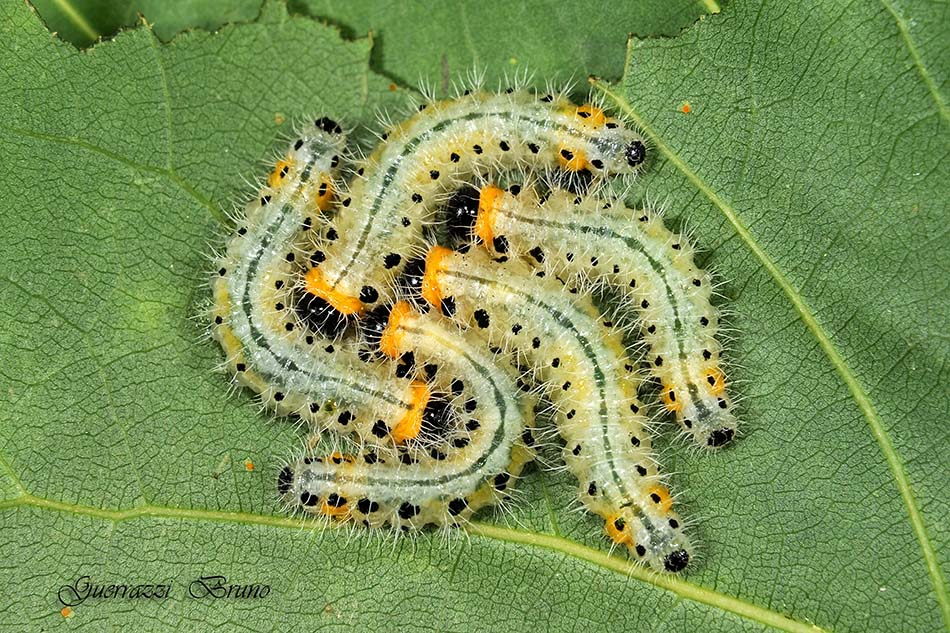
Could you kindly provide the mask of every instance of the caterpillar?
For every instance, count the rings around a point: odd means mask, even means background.
[[[276,164],[256,197],[234,217],[236,229],[215,264],[211,333],[225,351],[224,369],[278,415],[298,418],[315,434],[335,439],[330,449],[309,448],[278,471],[277,492],[289,509],[366,526],[411,531],[427,525],[458,526],[481,508],[502,503],[536,452],[535,415],[544,406],[552,407],[566,465],[578,479],[579,496],[588,509],[603,518],[607,535],[638,561],[662,571],[681,572],[694,554],[652,451],[646,410],[638,397],[644,378],[624,341],[638,324],[655,360],[648,373],[662,381],[664,404],[696,440],[714,449],[731,440],[736,427],[718,363],[715,329],[719,315],[709,303],[709,277],[694,267],[687,241],[670,254],[667,242],[674,237],[650,213],[642,226],[627,226],[621,204],[610,210],[602,195],[609,183],[634,177],[648,158],[645,143],[636,132],[594,104],[577,106],[561,95],[511,89],[497,93],[467,90],[456,99],[424,103],[406,122],[388,127],[367,159],[350,154],[341,124],[324,117],[307,124]],[[601,287],[612,289],[635,319],[606,319],[588,296]],[[546,255],[564,250],[604,260],[601,267]],[[701,314],[713,322],[707,331],[681,325],[684,318]],[[727,405],[714,415],[707,411],[712,394]],[[692,356],[700,342],[711,355],[699,364]],[[687,277],[701,281],[697,291],[682,282]]]
[[[424,269],[415,285],[426,302],[470,329],[483,332],[489,345],[517,351],[517,355],[545,385],[556,412],[555,421],[565,443],[563,452],[566,464],[578,480],[580,497],[588,508],[605,519],[607,533],[616,543],[626,545],[636,557],[659,570],[680,571],[689,561],[691,546],[682,531],[681,522],[671,508],[673,499],[659,476],[646,431],[642,405],[636,398],[639,379],[618,334],[602,324],[601,316],[588,298],[573,298],[558,285],[536,277],[517,260],[491,259],[479,249],[462,255],[437,245],[426,255]]]
[[[533,188],[516,188],[506,191],[487,185],[480,192],[467,194],[477,217],[474,226],[479,238],[492,250],[525,259],[550,276],[562,279],[572,288],[594,285],[605,289],[618,298],[622,317],[631,312],[649,349],[645,363],[659,383],[663,407],[674,414],[683,430],[701,446],[717,449],[731,441],[738,426],[720,365],[721,348],[716,336],[720,313],[711,303],[712,277],[693,263],[693,247],[685,237],[667,230],[659,215],[645,208],[636,212],[619,203],[557,190],[542,202]]]

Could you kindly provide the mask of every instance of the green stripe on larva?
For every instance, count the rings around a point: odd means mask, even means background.
[[[636,394],[638,381],[619,337],[600,322],[596,310],[588,298],[571,298],[560,285],[536,278],[520,261],[491,260],[482,250],[450,254],[441,249],[428,259],[433,269],[426,272],[437,281],[442,297],[451,297],[455,319],[484,336],[490,344],[517,351],[519,357],[544,384],[557,413],[555,421],[566,444],[563,455],[578,480],[582,502],[607,521],[608,531],[618,542],[626,544],[638,558],[658,569],[677,570],[686,564],[691,550],[677,516],[671,511],[669,494],[657,473]],[[611,530],[620,520],[621,530]]]
[[[592,178],[634,172],[642,160],[642,142],[638,136],[615,121],[608,122],[598,110],[596,122],[579,115],[587,112],[562,99],[546,101],[521,91],[510,94],[477,93],[457,100],[433,103],[391,132],[370,159],[360,166],[363,174],[351,184],[349,205],[333,222],[339,239],[320,245],[327,258],[320,268],[330,286],[346,295],[357,298],[367,288],[375,289],[376,302],[392,298],[392,279],[421,247],[424,225],[431,222],[441,196],[471,177],[513,169],[586,171]],[[561,152],[574,156],[572,164],[567,162]]]
[[[674,414],[686,433],[703,446],[717,449],[731,440],[738,426],[719,363],[721,345],[716,340],[719,312],[710,302],[712,283],[710,275],[694,265],[691,246],[685,237],[666,230],[659,216],[649,211],[635,211],[592,197],[582,199],[559,191],[540,204],[529,188],[515,196],[507,193],[498,198],[494,208],[494,231],[505,238],[512,256],[521,255],[534,266],[571,284],[596,283],[622,299],[619,309],[637,320],[651,352],[645,357],[651,373],[660,381],[663,406]]]

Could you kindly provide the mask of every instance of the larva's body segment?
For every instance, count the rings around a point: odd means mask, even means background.
[[[672,508],[669,493],[660,479],[636,395],[638,382],[619,336],[603,325],[588,298],[573,299],[558,285],[534,278],[521,262],[492,260],[480,249],[463,255],[437,246],[427,254],[425,272],[419,286],[424,299],[486,338],[490,346],[516,350],[520,361],[528,366],[543,383],[556,410],[557,429],[565,440],[564,458],[579,482],[580,497],[588,508],[606,519],[608,534],[617,542],[628,546],[637,558],[660,570],[679,571],[688,563],[691,547]]]
[[[719,448],[733,439],[737,425],[720,364],[720,345],[716,338],[720,314],[710,301],[713,283],[709,274],[695,266],[692,247],[684,236],[670,232],[656,213],[635,211],[594,198],[583,198],[557,191],[541,205],[530,189],[513,196],[509,193],[492,195],[491,208],[482,211],[490,216],[494,233],[503,236],[510,256],[522,256],[547,274],[561,279],[571,286],[604,286],[621,299],[620,310],[635,316],[649,350],[644,362],[659,381],[662,406],[674,415],[687,434],[704,447]]]
[[[393,298],[392,280],[422,247],[423,226],[432,222],[437,208],[459,183],[482,175],[522,169],[573,174],[585,182],[611,174],[633,173],[645,159],[645,147],[637,135],[593,106],[576,106],[563,99],[517,91],[509,94],[476,93],[459,99],[428,104],[419,113],[387,133],[377,151],[360,167],[332,227],[336,238],[320,245],[321,262],[313,273],[315,294],[334,292],[338,296],[358,300],[368,308]]]
[[[325,515],[341,520],[353,519],[375,528],[387,524],[412,530],[428,524],[451,525],[466,520],[475,510],[504,498],[526,463],[533,458],[533,450],[525,444],[526,404],[515,397],[513,373],[479,345],[468,345],[454,326],[431,315],[420,315],[400,305],[396,306],[383,333],[383,343],[397,358],[411,353],[417,362],[434,369],[428,371],[433,389],[441,389],[441,396],[430,396],[430,404],[442,402],[433,409],[428,407],[422,425],[437,425],[428,439],[424,428],[397,450],[365,445],[354,454],[324,457],[307,457],[285,467],[280,476],[280,492],[288,502],[308,512]],[[373,411],[356,410],[354,416],[373,416]]]

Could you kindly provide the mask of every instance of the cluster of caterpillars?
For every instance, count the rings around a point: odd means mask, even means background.
[[[732,440],[736,427],[716,339],[719,315],[711,303],[711,277],[694,265],[692,246],[649,209],[632,210],[607,191],[611,180],[635,176],[647,158],[646,145],[634,130],[596,105],[576,106],[563,96],[514,89],[496,93],[474,90],[450,100],[427,102],[407,121],[389,128],[369,158],[350,157],[341,125],[324,117],[303,128],[253,201],[242,210],[214,276],[213,334],[225,349],[228,372],[279,414],[297,417],[317,433],[337,438],[334,450],[310,450],[280,470],[277,491],[290,507],[342,521],[411,531],[429,524],[457,526],[482,507],[503,503],[537,447],[536,414],[547,410],[563,442],[564,461],[577,478],[580,500],[604,520],[609,538],[655,569],[677,572],[686,567],[693,552],[652,452],[647,417],[658,408],[671,412],[687,435],[704,447],[716,449]],[[650,408],[638,400],[646,378],[658,384],[661,403]],[[632,354],[629,340],[642,339],[646,353]]]

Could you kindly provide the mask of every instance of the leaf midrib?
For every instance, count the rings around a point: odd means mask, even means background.
[[[723,215],[732,226],[737,236],[760,262],[792,304],[796,312],[845,384],[867,423],[888,465],[908,514],[915,537],[918,541],[922,554],[946,628],[950,631],[950,598],[936,554],[904,466],[876,408],[855,374],[798,290],[759,244],[731,206],[682,159],[622,94],[617,93],[604,81],[591,77],[589,83],[613,101],[640,129],[653,143],[657,150],[697,188]],[[632,41],[628,43],[626,70],[630,65],[633,50]]]
[[[686,581],[674,575],[659,574],[632,562],[559,536],[510,528],[481,522],[471,522],[466,527],[468,533],[485,538],[546,549],[646,583],[668,591],[686,599],[729,612],[751,621],[790,633],[825,633],[827,629],[791,619],[777,612]],[[303,529],[326,529],[326,524],[313,519],[251,513],[179,508],[150,504],[144,504],[123,510],[113,510],[53,500],[32,495],[24,489],[7,462],[0,457],[0,465],[8,471],[22,493],[16,498],[0,501],[0,511],[25,507],[33,507],[55,512],[91,517],[116,523],[144,519],[177,519],[183,521],[201,521],[231,523],[299,531]]]

